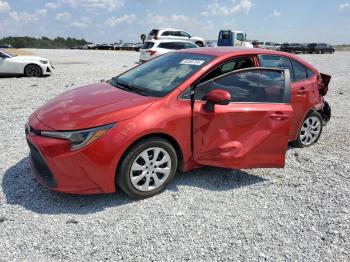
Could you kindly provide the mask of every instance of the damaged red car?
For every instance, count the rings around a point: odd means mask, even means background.
[[[130,196],[140,198],[150,197],[163,191],[171,181],[177,170],[188,171],[198,167],[207,166],[241,169],[269,167],[282,168],[285,163],[285,154],[289,142],[300,147],[310,146],[319,140],[323,126],[330,120],[331,110],[324,98],[327,92],[330,76],[318,72],[314,67],[295,55],[264,49],[200,48],[166,54],[134,68],[103,83],[94,84],[68,91],[54,98],[31,115],[26,126],[26,136],[30,150],[30,157],[33,173],[39,182],[51,190],[77,194],[89,194],[116,192],[117,186]]]

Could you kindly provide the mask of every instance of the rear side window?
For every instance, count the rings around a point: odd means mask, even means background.
[[[220,89],[227,90],[231,95],[231,102],[252,103],[290,103],[290,89],[286,86],[285,81],[284,71],[260,69],[254,69],[230,74],[199,85],[196,90],[196,99],[202,100],[206,100],[206,94],[213,89]]]
[[[154,43],[152,42],[145,42],[142,47],[141,49],[151,49],[154,45]]]
[[[153,30],[155,29],[151,30],[152,31],[148,34],[151,36],[157,36],[159,31],[160,30]]]
[[[261,67],[275,68],[284,69],[288,69],[290,73],[290,77],[293,82],[294,80],[294,74],[292,65],[290,59],[284,57],[278,56],[264,55],[260,55],[258,56],[260,63]]]
[[[162,36],[169,36],[170,34],[170,32],[168,31],[164,31],[162,34]]]
[[[312,76],[313,74],[313,72],[309,69],[300,63],[294,60],[291,60],[293,65],[295,81],[301,81],[306,79]]]
[[[175,50],[177,50],[178,47],[177,47],[175,42],[167,42],[165,43],[161,43],[157,46],[160,48]]]
[[[229,39],[230,33],[232,32],[228,31],[221,31],[220,36],[221,39]]]

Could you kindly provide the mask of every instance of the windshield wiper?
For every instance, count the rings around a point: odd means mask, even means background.
[[[134,86],[129,85],[121,83],[116,79],[114,79],[114,86],[118,87],[125,90],[129,90],[133,92],[137,93],[143,96],[147,96],[147,94],[141,89]]]

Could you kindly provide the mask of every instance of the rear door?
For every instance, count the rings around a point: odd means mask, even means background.
[[[266,67],[286,69],[290,70],[291,80],[291,90],[292,98],[291,98],[293,110],[293,117],[289,134],[290,141],[295,140],[299,130],[301,124],[305,116],[309,110],[312,105],[312,101],[309,100],[313,97],[311,93],[315,88],[313,85],[316,80],[314,76],[312,71],[305,67],[305,66],[294,60],[286,57],[273,55],[260,55],[258,56],[261,67]]]
[[[283,167],[285,162],[285,153],[288,147],[288,133],[290,128],[292,113],[292,108],[290,104],[290,78],[288,70],[250,68],[229,73],[198,85],[195,90],[195,98],[193,106],[193,143],[194,159],[200,164],[220,167],[241,169],[246,168],[269,167]],[[212,111],[207,111],[205,107],[206,94],[213,89],[220,89],[227,90],[231,95],[231,102],[227,105],[216,105]]]

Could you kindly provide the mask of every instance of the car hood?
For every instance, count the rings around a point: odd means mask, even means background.
[[[35,114],[39,121],[50,128],[57,130],[76,130],[94,127],[129,119],[134,117],[149,107],[156,98],[143,96],[122,90],[104,82],[102,83],[89,85],[68,91],[56,97],[43,106],[38,109]]]
[[[43,60],[47,61],[48,59],[36,56],[24,56],[18,55],[20,56],[14,56],[10,58],[13,60],[27,60],[38,61]]]

